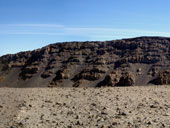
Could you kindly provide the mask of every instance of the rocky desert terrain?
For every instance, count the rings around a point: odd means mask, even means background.
[[[0,87],[17,87],[21,88],[30,87],[91,87],[114,86],[121,86],[144,85],[157,85],[170,84],[170,67],[170,38],[162,37],[137,37],[139,38],[124,39],[120,40],[106,41],[101,42],[101,41],[72,42],[57,43],[49,45],[37,50],[17,53],[18,54],[6,55],[0,57]]]
[[[170,38],[160,37],[139,37],[135,38],[109,41],[99,42],[101,41],[85,42],[73,42],[55,43],[33,51],[29,51],[6,55],[0,57],[0,128],[147,128],[165,128],[170,127],[170,103],[169,99],[170,95],[170,66]]]
[[[163,86],[146,86],[124,87],[84,88],[0,88],[0,128],[166,128],[170,127],[170,86]]]

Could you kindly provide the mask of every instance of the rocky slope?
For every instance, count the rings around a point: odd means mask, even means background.
[[[170,43],[170,38],[158,37],[138,37],[140,38],[135,38],[100,42],[96,41],[90,42],[69,42],[52,44],[37,50],[17,53],[18,54],[7,55],[0,57],[0,87],[63,87],[85,87],[118,86],[147,85],[150,84],[170,84]]]

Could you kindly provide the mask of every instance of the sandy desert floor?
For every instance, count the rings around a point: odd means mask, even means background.
[[[0,128],[139,128],[147,128],[145,127],[154,128],[164,128],[170,127],[170,86],[150,86],[146,87],[142,86],[143,87],[130,87],[98,88],[32,88],[28,89],[0,88]]]

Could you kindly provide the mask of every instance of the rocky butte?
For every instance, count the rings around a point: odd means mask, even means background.
[[[21,88],[26,87],[91,87],[114,86],[122,86],[145,85],[157,85],[170,84],[170,38],[160,37],[137,37],[139,38],[134,38],[118,40],[100,42],[100,41],[76,42],[69,42],[52,44],[37,50],[17,53],[18,54],[3,55],[5,56],[0,57],[0,87],[17,87]]]

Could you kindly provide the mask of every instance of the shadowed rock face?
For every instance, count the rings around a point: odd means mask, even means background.
[[[135,82],[135,78],[133,74],[129,73],[126,73],[122,74],[122,75],[119,81],[118,82],[117,84],[116,82],[116,86],[133,86]]]
[[[117,72],[113,72],[107,75],[106,76],[103,81],[99,82],[96,87],[109,86],[115,86],[120,80],[119,74]]]
[[[170,70],[166,70],[166,71],[160,73],[157,78],[153,80],[153,83],[159,85],[163,85],[170,84]]]
[[[72,42],[60,43],[52,44],[37,50],[17,53],[18,54],[7,55],[0,57],[0,86],[3,87],[49,87],[47,86],[54,87],[73,87],[71,86],[78,87],[113,86],[117,85],[126,86],[136,85],[159,84],[169,84],[170,82],[161,82],[164,81],[170,81],[168,75],[164,74],[160,74],[170,68],[170,38],[156,37],[140,37],[138,38],[126,39],[101,42],[96,41],[90,42]],[[162,81],[160,82],[150,82],[156,79],[162,79],[156,81]]]

